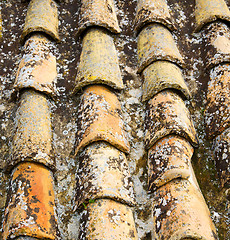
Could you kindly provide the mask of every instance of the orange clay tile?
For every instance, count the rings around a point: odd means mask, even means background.
[[[156,239],[178,240],[187,239],[192,239],[213,240],[217,240],[216,230],[211,220],[209,211],[207,207],[204,199],[201,192],[195,185],[191,184],[188,180],[179,179],[170,182],[158,189],[155,193],[153,205],[153,218],[155,227],[154,228],[157,236]]]
[[[56,229],[57,225],[55,213],[55,204],[54,200],[53,179],[51,172],[45,167],[39,164],[25,162],[18,165],[13,172],[7,206],[5,212],[5,217],[3,225],[3,240],[20,236],[24,236],[35,237],[39,239],[56,239]]]
[[[59,41],[58,26],[58,16],[57,5],[55,1],[53,0],[31,0],[29,4],[29,5],[25,22],[24,28],[22,34],[22,40],[24,41],[28,34],[35,32],[42,32],[50,36],[55,40]]]
[[[228,62],[230,62],[230,35],[229,31],[230,29],[225,23],[221,22],[215,22],[213,23],[208,25],[203,32],[203,37],[205,40],[205,49],[204,47],[206,67],[207,68],[209,69],[221,63]]]
[[[166,90],[157,94],[156,96],[147,103],[147,111],[145,125],[146,130],[145,139],[146,148],[148,149],[152,147],[158,140],[168,135],[173,134],[183,137],[189,141],[192,145],[196,147],[198,143],[195,128],[194,128],[190,114],[183,101],[177,94],[170,90]]]
[[[0,12],[0,41],[2,41],[2,20],[1,9]]]
[[[214,142],[214,157],[216,164],[217,172],[219,176],[222,188],[223,187],[225,187],[230,189],[230,128],[228,128],[222,133],[218,136],[216,138]]]
[[[226,63],[227,64],[217,66],[213,68],[210,72],[210,80],[208,83],[207,102],[205,111],[205,115],[206,131],[209,138],[213,138],[217,135],[221,133],[230,126],[230,83],[229,78],[230,80],[230,64]]]
[[[93,203],[89,203],[87,206],[87,210],[84,211],[80,228],[79,240],[95,240],[102,239],[113,240],[111,239],[122,240],[126,239],[132,240],[136,240],[138,239],[134,221],[133,214],[131,208],[125,205],[109,199],[100,199],[102,200],[97,200]]]
[[[36,90],[50,94],[55,94],[56,90],[55,85],[57,78],[56,59],[50,51],[49,46],[49,40],[45,36],[38,34],[31,36],[26,42],[24,46],[24,54],[19,66],[14,87],[18,90],[24,88],[33,88]]]
[[[79,155],[79,165],[77,178],[76,203],[76,207],[83,203],[87,203],[89,200],[101,198],[109,198],[130,205],[134,205],[133,185],[129,171],[127,160],[125,154],[109,144],[105,142],[96,142],[86,147],[84,151]]]
[[[12,166],[22,161],[30,161],[42,163],[50,167],[50,168],[54,168],[54,163],[52,147],[52,138],[51,119],[51,115],[49,107],[49,103],[47,99],[44,95],[34,91],[30,90],[25,92],[22,94],[20,104],[16,116],[15,121],[16,127],[16,131],[13,137],[12,152],[12,156],[9,165]]]
[[[227,5],[226,6],[225,0],[195,0],[196,4],[195,13],[195,17],[196,25],[195,23],[196,28],[195,31],[199,31],[207,24],[215,21],[219,19],[229,21],[230,19],[230,12]]]
[[[82,35],[81,34],[86,28],[94,26],[104,27],[105,28],[113,33],[120,33],[121,31],[119,27],[115,10],[114,1],[112,0],[81,0],[80,17],[77,36],[78,35]]]
[[[148,25],[142,30],[138,36],[137,49],[138,47],[138,73],[140,73],[149,65],[153,62],[159,60],[165,60],[176,63],[180,66],[184,65],[183,59],[178,49],[171,33],[167,28],[160,24],[155,23]]]
[[[166,184],[174,179],[179,178],[188,179],[191,175],[190,171],[191,163],[190,161],[193,154],[193,147],[184,139],[177,136],[169,135],[156,142],[155,144],[148,152],[148,174],[149,190],[154,191],[161,186]]]
[[[142,74],[143,80],[143,92],[142,101],[146,101],[150,99],[156,95],[158,93],[163,90],[168,89],[175,89],[179,91],[183,97],[189,99],[191,96],[187,86],[183,78],[180,68],[176,65],[167,61],[156,61],[151,64],[143,70]]]
[[[76,79],[76,85],[74,91],[77,91],[87,85],[94,84],[104,84],[116,89],[123,89],[123,83],[119,67],[118,59],[117,54],[113,40],[113,38],[109,35],[107,31],[101,28],[90,28],[86,33],[83,38],[82,51],[80,59],[80,63],[78,67],[78,71]]]
[[[127,140],[126,134],[123,128],[123,121],[121,117],[121,106],[119,101],[116,95],[104,86],[100,85],[92,85],[87,87],[82,96],[80,101],[78,113],[76,140],[76,153],[81,150],[86,146],[91,143],[97,141],[105,141],[109,143],[123,152],[128,153],[130,148],[129,144]]]
[[[164,25],[170,29],[173,30],[175,29],[172,19],[170,15],[168,6],[166,1],[164,0],[138,0],[137,7],[137,13],[135,19],[135,29],[138,34],[144,26],[150,23],[160,23]]]

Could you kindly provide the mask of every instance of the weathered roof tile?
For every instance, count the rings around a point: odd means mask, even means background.
[[[81,240],[88,239],[92,240],[103,239],[123,239],[136,240],[138,239],[134,221],[133,214],[131,208],[125,205],[109,199],[100,199],[102,200],[97,200],[93,203],[88,204],[86,212],[83,214],[82,218],[83,220],[81,229],[80,234],[78,239]]]
[[[155,0],[157,1],[149,0],[138,0],[137,7],[137,13],[135,19],[135,29],[138,34],[144,26],[150,23],[160,23],[162,24],[171,30],[175,29],[173,22],[173,21],[170,15],[168,6],[166,1],[164,0]]]
[[[149,100],[162,90],[169,89],[175,89],[181,92],[181,95],[186,98],[189,99],[191,96],[187,86],[183,78],[180,68],[174,64],[167,61],[156,61],[151,64],[143,70],[142,75],[144,81],[143,82],[143,93],[142,100],[145,101]]]
[[[114,1],[112,0],[81,0],[80,19],[79,24],[78,31],[77,35],[80,35],[83,31],[89,27],[96,26],[103,27],[112,32],[113,33],[120,33],[120,29],[118,23],[115,10]]]
[[[105,30],[98,28],[92,28],[88,30],[83,39],[82,51],[76,79],[76,85],[74,91],[77,91],[87,85],[92,84],[104,84],[116,89],[123,89],[123,83],[119,67],[118,59],[116,51],[114,44],[113,39]]]
[[[195,29],[197,32],[201,30],[206,24],[213,22],[219,19],[221,20],[225,20],[230,21],[230,12],[224,0],[196,0],[195,16],[196,22],[196,29]]]
[[[84,151],[79,155],[79,160],[78,179],[76,195],[76,207],[83,203],[87,203],[88,200],[103,198],[109,198],[130,205],[134,205],[133,185],[132,183],[127,161],[125,154],[109,144],[105,142],[96,142],[86,147]]]
[[[187,179],[191,176],[190,169],[190,164],[191,158],[193,154],[193,147],[184,139],[177,136],[170,135],[161,139],[155,143],[153,147],[149,149],[148,154],[148,174],[149,190],[154,191],[158,188],[165,184],[166,184],[174,179],[179,178],[183,179]]]
[[[49,40],[45,37],[41,35],[37,34],[30,37],[26,42],[24,46],[24,54],[19,66],[14,86],[17,91],[23,88],[33,88],[38,91],[53,95],[56,95],[56,90],[55,86],[57,78],[56,59],[50,51],[49,46]]]
[[[25,22],[24,28],[22,34],[22,40],[24,41],[27,35],[34,32],[42,32],[48,35],[53,38],[53,39],[58,41],[60,40],[58,30],[58,18],[57,5],[55,1],[53,0],[31,0],[29,4],[29,5]]]
[[[9,196],[9,200],[5,212],[5,219],[3,225],[3,240],[10,239],[20,236],[27,236],[34,237],[37,239],[48,239],[52,240],[56,239],[57,222],[56,221],[54,195],[54,187],[53,178],[51,172],[43,166],[39,164],[25,162],[18,165],[13,172]]]
[[[128,154],[130,148],[129,144],[127,140],[123,125],[123,121],[121,117],[121,106],[116,94],[115,94],[105,87],[101,85],[89,85],[86,89],[81,97],[78,114],[77,128],[76,141],[76,153],[83,148],[89,144],[96,141],[106,141],[120,150]]]
[[[49,101],[44,95],[34,91],[30,90],[23,93],[21,97],[20,103],[15,120],[16,124],[16,130],[15,134],[13,138],[12,151],[11,161],[9,162],[9,166],[14,166],[18,163],[23,161],[27,161],[38,162],[46,165],[53,169],[55,167],[54,163],[54,159],[52,147],[52,136],[51,119],[51,115],[49,107]]]
[[[150,100],[147,104],[146,126],[146,130],[145,139],[146,148],[148,149],[154,145],[159,139],[164,137],[170,134],[175,134],[186,138],[193,146],[197,146],[198,142],[195,129],[193,125],[191,117],[189,112],[185,105],[184,101],[180,98],[177,94],[170,90],[166,90],[157,94],[154,98]]]
[[[217,240],[216,230],[211,220],[209,211],[202,195],[199,189],[198,189],[192,184],[187,180],[182,180],[181,179],[172,181],[158,189],[155,194],[153,206],[153,214],[156,234],[159,239],[168,239],[172,240],[185,239],[196,239],[213,240]]]
[[[138,73],[140,73],[149,65],[153,62],[159,60],[166,60],[177,64],[180,66],[184,66],[184,62],[182,57],[176,45],[176,43],[170,31],[162,25],[155,23],[156,24],[151,24],[147,26],[142,30],[138,36],[138,41],[137,45],[138,49]]]

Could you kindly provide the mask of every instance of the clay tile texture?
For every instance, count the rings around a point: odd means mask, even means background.
[[[156,143],[148,152],[148,162],[149,190],[154,191],[161,186],[171,181],[176,178],[187,179],[191,176],[190,170],[191,164],[191,160],[193,153],[193,148],[188,141],[180,137],[171,135],[163,138]]]
[[[103,27],[110,31],[112,33],[120,33],[120,29],[118,23],[116,14],[115,9],[114,1],[112,0],[81,0],[80,17],[78,29],[78,35],[79,35],[87,28],[92,26],[96,26]]]
[[[230,20],[230,12],[227,5],[226,4],[225,0],[196,0],[195,13],[195,21],[196,19],[195,26],[195,31],[200,31],[205,25],[215,21],[219,19],[223,21],[225,20],[228,21]]]
[[[117,54],[113,40],[113,38],[109,35],[107,31],[101,28],[90,28],[84,36],[82,46],[82,51],[79,64],[76,79],[75,92],[86,86],[92,84],[104,84],[109,86],[115,89],[123,89],[123,83],[119,66]]]
[[[143,70],[142,74],[143,82],[143,91],[142,100],[145,101],[149,100],[155,96],[155,95],[163,90],[168,89],[175,89],[179,91],[182,97],[186,99],[190,99],[191,95],[182,75],[181,70],[178,66],[173,63],[171,63],[167,61],[156,61],[151,64]]]
[[[46,96],[42,94],[32,90],[23,93],[21,97],[15,120],[15,133],[13,137],[12,152],[11,161],[9,162],[9,166],[13,166],[18,163],[24,161],[29,161],[43,163],[51,168],[55,168],[52,144],[51,114],[50,111],[49,102]]]
[[[176,63],[180,66],[184,66],[184,62],[182,57],[178,49],[175,41],[171,33],[167,28],[160,24],[155,23],[146,26],[140,33],[138,36],[138,42],[137,46],[138,50],[138,73],[140,73],[149,65],[153,62],[159,60],[165,60]]]
[[[24,54],[21,61],[17,72],[16,79],[14,86],[17,91],[24,88],[33,88],[38,91],[43,92],[50,95],[56,95],[56,83],[57,79],[56,60],[55,56],[51,53],[50,48],[50,41],[45,37],[41,35],[37,34],[29,38],[26,42],[24,46]]]
[[[173,20],[170,15],[170,10],[165,0],[155,0],[157,1],[149,0],[138,0],[137,7],[137,13],[135,19],[135,29],[138,34],[144,26],[150,23],[160,23],[162,24],[171,30],[175,30]]]
[[[130,208],[125,205],[109,199],[100,199],[102,200],[97,200],[93,203],[89,203],[87,206],[87,210],[83,213],[80,234],[78,239],[80,240],[89,239],[93,240],[102,239],[114,239],[121,240],[125,239],[136,240],[138,239],[133,218],[133,214]]]
[[[230,126],[230,111],[229,107],[230,101],[230,84],[229,80],[230,76],[230,64],[226,63],[228,64],[219,65],[213,68],[210,72],[210,79],[208,83],[207,102],[205,112],[206,131],[209,138],[213,138],[224,130]]]
[[[3,36],[2,35],[2,19],[1,10],[0,13],[0,41],[1,41]]]
[[[29,5],[25,22],[24,28],[22,34],[22,41],[24,41],[28,34],[30,34],[34,32],[43,32],[43,33],[48,35],[54,39],[54,40],[58,41],[60,40],[58,30],[58,18],[57,5],[55,1],[53,0],[31,0],[29,4]]]
[[[145,140],[146,148],[148,149],[152,146],[161,138],[171,134],[175,134],[182,137],[186,138],[193,146],[197,146],[198,142],[196,132],[194,127],[192,121],[189,111],[186,107],[184,102],[177,94],[170,90],[167,90],[159,93],[147,103],[147,109],[145,125],[146,131],[145,136]]]
[[[215,228],[211,220],[209,211],[205,203],[202,195],[199,189],[187,180],[175,180],[163,186],[156,191],[155,196],[155,200],[153,204],[153,214],[155,229],[158,239],[167,239],[171,240],[188,239],[194,239],[215,240],[219,239],[217,237]]]
[[[113,199],[119,202],[122,202],[128,205],[134,205],[133,183],[132,182],[127,161],[125,154],[109,144],[105,142],[95,142],[87,147],[79,156],[79,167],[77,175],[78,180],[76,194],[76,206],[93,199],[104,198],[108,198]]]
[[[112,92],[107,88],[101,85],[92,85],[87,87],[82,95],[77,115],[78,117],[77,123],[76,144],[76,153],[81,150],[86,146],[91,143],[97,141],[105,141],[109,143],[113,146],[124,152],[128,153],[130,148],[126,135],[122,118],[121,117],[121,106],[116,94]]]
[[[47,168],[39,164],[30,163],[26,162],[18,165],[13,171],[12,176],[10,191],[8,195],[8,200],[5,212],[5,220],[3,224],[4,231],[3,234],[3,240],[10,239],[20,236],[25,236],[34,237],[38,239],[56,239],[57,222],[56,221],[54,195],[54,186],[52,174]]]

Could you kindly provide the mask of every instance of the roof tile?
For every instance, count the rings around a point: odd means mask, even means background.
[[[193,147],[184,139],[177,136],[170,135],[172,136],[167,136],[159,140],[153,147],[149,149],[148,154],[148,174],[149,190],[154,191],[158,188],[165,184],[166,184],[174,179],[179,178],[183,179],[187,179],[191,176],[190,169],[190,164],[191,158],[193,154]]]
[[[76,79],[76,86],[74,91],[77,91],[81,88],[87,85],[92,84],[104,84],[116,89],[123,89],[123,83],[119,67],[118,59],[116,51],[114,44],[113,39],[105,30],[98,28],[92,28],[88,30],[83,39],[82,51]]]
[[[9,195],[9,200],[5,212],[5,220],[3,224],[3,240],[20,236],[26,236],[35,237],[41,239],[56,239],[56,230],[57,224],[55,214],[54,189],[53,177],[50,171],[43,166],[39,164],[30,163],[26,162],[18,165],[15,169],[13,173]]]
[[[161,138],[167,135],[171,134],[175,134],[186,138],[193,146],[197,146],[198,142],[195,129],[193,125],[192,120],[190,114],[183,101],[177,94],[170,90],[166,90],[157,94],[156,96],[147,103],[146,125],[146,129],[145,140],[146,148],[148,149],[152,146]]]
[[[182,75],[180,68],[174,64],[167,61],[156,61],[151,64],[143,70],[142,75],[144,81],[143,82],[143,93],[142,100],[145,101],[149,100],[162,90],[169,89],[175,89],[180,91],[182,96],[188,99],[192,96],[191,95],[185,82]]]
[[[156,24],[151,24],[146,27],[142,30],[138,36],[138,41],[137,45],[138,49],[138,63],[139,67],[137,72],[140,73],[149,65],[153,62],[159,60],[166,60],[177,64],[180,66],[184,66],[184,62],[182,57],[176,45],[176,43],[170,31],[162,25],[155,23]]]
[[[89,85],[86,89],[81,97],[78,113],[77,131],[76,138],[76,153],[83,148],[89,144],[96,141],[105,141],[116,147],[120,150],[128,153],[130,148],[129,144],[127,140],[123,125],[123,121],[121,117],[121,106],[119,101],[116,95],[104,86],[100,85]]]
[[[24,28],[22,34],[22,40],[24,41],[27,35],[33,32],[43,32],[51,37],[55,40],[59,41],[60,40],[58,30],[58,18],[57,5],[55,1],[53,0],[31,0],[29,4],[29,5],[25,22]]]
[[[173,21],[170,15],[168,6],[166,1],[164,0],[155,0],[157,1],[149,0],[138,0],[137,7],[137,13],[135,19],[135,29],[138,34],[144,26],[150,23],[160,23],[162,24],[171,30],[175,29]]]
[[[207,24],[215,21],[219,19],[221,20],[225,20],[229,21],[230,19],[230,12],[224,0],[196,0],[195,17],[196,22],[196,26],[195,31],[199,31]]]

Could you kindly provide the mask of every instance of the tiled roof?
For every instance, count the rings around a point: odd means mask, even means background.
[[[0,178],[0,220],[2,227],[0,238],[4,240],[69,239],[141,239],[165,239],[169,240],[192,239],[218,240],[217,231],[222,239],[228,239],[230,232],[225,206],[229,209],[230,191],[230,165],[229,58],[230,48],[229,25],[229,7],[224,0],[195,0],[185,4],[184,0],[139,0],[135,1],[73,0],[33,0],[20,2],[11,0],[0,2],[0,116],[1,143]],[[210,206],[211,214],[199,187],[193,167]],[[214,157],[217,166],[211,165]]]

